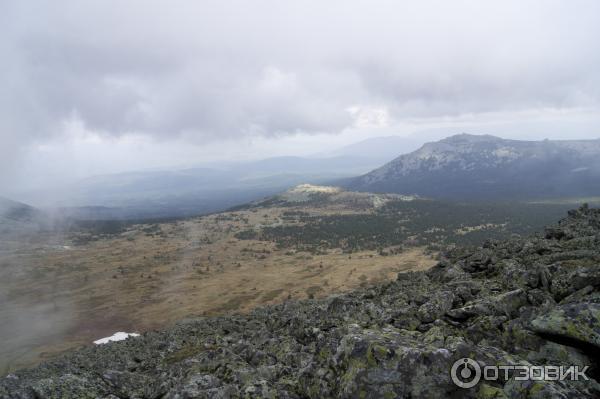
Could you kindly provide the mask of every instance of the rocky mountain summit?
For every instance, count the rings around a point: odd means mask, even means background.
[[[509,140],[489,135],[478,135],[460,134],[435,142],[427,143],[417,150],[399,157],[377,169],[347,182],[346,187],[353,190],[376,192],[390,192],[428,196],[440,198],[485,199],[495,198],[529,198],[600,195],[600,140],[530,141]]]
[[[565,398],[600,397],[600,239],[600,211],[583,206],[540,235],[503,241],[489,241],[477,249],[455,249],[427,272],[401,273],[393,282],[322,300],[289,301],[279,305],[259,308],[250,314],[184,320],[172,328],[109,344],[84,348],[32,369],[19,371],[0,379],[0,398],[235,398],[239,397],[314,398],[334,397],[347,398],[444,398],[453,397],[488,398]],[[471,358],[481,367],[488,365],[589,366],[586,372],[587,380],[568,381],[517,380],[513,374],[508,380],[482,380],[472,388],[462,388],[453,383],[450,372],[454,362],[464,358]]]
[[[289,206],[303,204],[320,206],[337,205],[343,205],[358,208],[377,208],[390,201],[400,201],[409,202],[420,198],[417,196],[411,196],[395,194],[375,194],[371,193],[347,191],[340,187],[308,184],[300,184],[280,194],[232,208],[233,209],[246,209],[250,207],[281,206]]]

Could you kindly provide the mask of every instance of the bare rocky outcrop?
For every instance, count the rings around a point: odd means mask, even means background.
[[[17,372],[0,379],[0,398],[232,398],[243,397],[310,398],[336,397],[343,398],[435,398],[458,397],[483,398],[561,398],[600,397],[599,371],[600,241],[600,211],[583,206],[538,236],[491,242],[476,250],[456,249],[429,271],[400,274],[396,281],[323,300],[290,301],[280,305],[260,308],[250,314],[185,320],[165,331],[145,333],[140,337],[96,347],[87,347],[31,369]],[[588,381],[521,381],[514,379],[481,382],[468,390],[457,386],[450,379],[450,370],[455,361],[465,357],[472,358],[481,365],[525,365],[588,366]]]

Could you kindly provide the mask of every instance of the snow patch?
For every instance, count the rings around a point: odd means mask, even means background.
[[[93,342],[93,343],[97,345],[106,344],[110,342],[122,341],[130,337],[138,337],[141,335],[136,333],[117,332],[111,336],[103,338],[100,339]]]

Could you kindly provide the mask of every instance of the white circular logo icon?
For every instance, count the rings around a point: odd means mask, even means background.
[[[451,377],[454,384],[460,387],[465,389],[474,387],[481,379],[481,369],[479,365],[475,360],[468,358],[461,358],[454,363],[451,369]]]

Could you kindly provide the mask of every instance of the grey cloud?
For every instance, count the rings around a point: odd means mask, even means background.
[[[375,2],[185,1],[95,1],[85,2],[61,0],[52,2],[8,2],[3,6],[0,45],[3,60],[0,101],[0,132],[3,142],[13,146],[60,135],[64,121],[76,116],[89,128],[111,136],[135,132],[163,139],[178,136],[200,141],[247,135],[273,136],[299,133],[338,132],[353,124],[348,108],[355,105],[388,107],[392,119],[441,117],[466,113],[546,108],[598,107],[600,96],[600,3],[592,1],[504,1],[492,2],[466,1]]]
[[[86,43],[44,43],[42,37],[27,38],[20,51],[22,64],[18,74],[24,77],[24,91],[32,90],[30,99],[35,100],[33,113],[39,115],[30,126],[22,126],[23,130],[45,130],[75,114],[90,128],[110,134],[137,132],[160,135],[175,135],[182,132],[192,132],[202,135],[235,135],[256,132],[267,135],[308,131],[337,131],[350,123],[343,101],[333,96],[339,93],[323,94],[321,87],[327,85],[327,81],[311,81],[293,70],[280,69],[276,61],[248,59],[237,54],[196,54],[192,58],[185,52],[176,55],[170,51],[160,54],[146,48],[154,43],[137,42],[123,47],[115,36],[112,41],[89,48]]]

